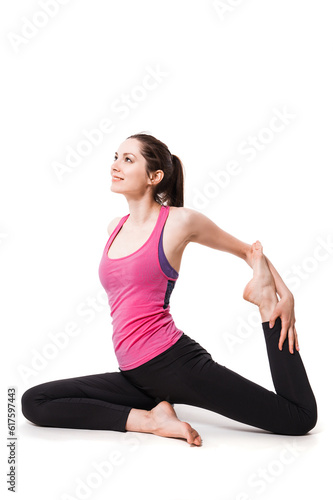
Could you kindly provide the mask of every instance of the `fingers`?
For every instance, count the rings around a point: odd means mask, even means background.
[[[294,346],[298,352],[300,349],[298,340],[298,336],[296,330],[296,329],[294,326],[289,329],[288,339],[289,337],[289,350],[292,354],[294,351]]]
[[[276,318],[275,316],[271,316],[271,317],[269,321],[269,328],[273,328],[273,327],[275,323]]]
[[[279,342],[278,346],[280,351],[282,351],[283,344],[286,338],[286,332],[284,333],[281,332],[279,340]]]
[[[298,336],[296,330],[296,328],[294,326],[295,342],[296,350],[299,351],[300,349],[298,340]]]
[[[287,327],[283,321],[282,319],[282,325],[281,332],[278,345],[280,351],[282,350],[283,344],[287,336]]]
[[[269,328],[273,328],[274,325],[276,320],[279,316],[280,313],[279,312],[278,308],[276,307],[272,313],[272,314],[269,320]]]
[[[299,345],[297,333],[295,327],[290,327],[288,330],[288,341],[289,351],[292,355],[294,352],[294,346],[298,352],[300,350]],[[278,345],[280,350],[282,350],[282,348],[283,344],[286,339],[287,335],[287,328],[282,328],[279,340],[279,344]]]
[[[289,351],[292,355],[294,351],[294,345],[295,339],[294,330],[291,326],[291,328],[289,328],[288,337]]]

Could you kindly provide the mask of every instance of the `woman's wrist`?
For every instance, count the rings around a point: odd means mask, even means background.
[[[278,290],[278,293],[280,297],[280,299],[286,300],[290,300],[290,301],[294,302],[294,297],[291,291],[287,288],[287,289],[282,291],[281,294]]]

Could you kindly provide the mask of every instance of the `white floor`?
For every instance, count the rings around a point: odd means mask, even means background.
[[[204,440],[201,448],[192,447],[182,440],[131,432],[123,433],[103,431],[62,429],[37,427],[22,418],[18,434],[18,477],[16,498],[23,499],[29,498],[54,500],[93,499],[114,499],[151,498],[181,500],[201,500],[206,497],[212,500],[247,500],[261,498],[272,500],[299,498],[303,500],[312,499],[321,491],[326,491],[325,498],[329,498],[331,480],[329,466],[332,437],[319,420],[315,429],[308,435],[299,437],[274,435],[233,421],[208,411],[184,405],[174,405],[180,419],[190,422],[199,432]]]

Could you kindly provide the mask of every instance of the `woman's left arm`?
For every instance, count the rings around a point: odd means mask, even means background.
[[[236,238],[223,230],[210,219],[203,214],[192,209],[187,208],[183,208],[184,218],[184,229],[187,234],[187,241],[195,242],[209,247],[230,253],[241,258],[252,268],[251,245],[248,244]],[[276,289],[280,299],[275,308],[270,318],[270,328],[274,325],[277,317],[281,317],[281,321],[282,327],[279,342],[279,349],[282,350],[282,346],[288,334],[289,351],[293,353],[293,344],[299,350],[298,338],[295,326],[294,297],[269,259],[265,256],[269,268],[274,278]]]

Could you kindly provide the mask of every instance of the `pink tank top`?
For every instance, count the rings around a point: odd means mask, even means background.
[[[133,369],[148,361],[173,345],[182,335],[183,331],[177,328],[170,313],[169,299],[179,274],[171,266],[164,255],[162,241],[164,225],[169,213],[169,206],[161,205],[157,222],[149,238],[140,248],[130,255],[116,259],[109,259],[108,252],[111,244],[130,214],[122,217],[106,243],[99,267],[99,277],[102,285],[106,291],[111,311],[113,331],[112,339],[120,370]]]

